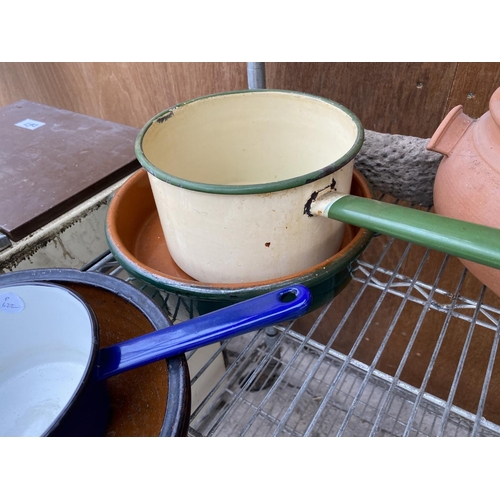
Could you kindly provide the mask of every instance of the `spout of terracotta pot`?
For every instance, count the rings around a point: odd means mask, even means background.
[[[426,147],[429,151],[433,151],[448,156],[450,155],[456,145],[469,127],[475,120],[469,117],[462,111],[463,107],[462,105],[458,105],[451,110],[434,133]]]
[[[496,126],[500,128],[500,86],[492,95],[489,102],[489,110],[493,119],[496,124]]]

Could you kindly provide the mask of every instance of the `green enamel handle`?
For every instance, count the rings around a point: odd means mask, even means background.
[[[495,268],[500,269],[500,230],[493,228],[449,218],[435,214],[369,199],[348,195],[341,195],[334,193],[330,193],[311,204],[311,215],[320,215],[379,233],[417,244],[461,258]]]

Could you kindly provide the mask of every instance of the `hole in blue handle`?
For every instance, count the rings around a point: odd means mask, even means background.
[[[281,302],[288,303],[289,303],[295,300],[298,294],[296,290],[285,291],[280,297]]]

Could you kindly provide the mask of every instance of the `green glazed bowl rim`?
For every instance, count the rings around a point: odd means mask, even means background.
[[[113,237],[112,234],[116,233],[113,220],[121,202],[121,193],[126,191],[141,175],[145,175],[145,171],[139,170],[119,190],[112,199],[109,207],[105,229],[105,233],[109,249],[118,263],[131,275],[157,288],[171,292],[186,297],[212,301],[224,301],[235,302],[287,286],[299,283],[311,288],[319,285],[347,268],[361,253],[366,247],[373,236],[373,232],[360,227],[350,242],[330,258],[317,265],[283,278],[239,284],[209,283],[198,282],[193,279],[189,280],[178,277],[170,277],[165,273],[153,269],[136,259],[120,240],[119,235]],[[367,198],[374,198],[372,188],[361,173],[355,169],[353,175],[353,179],[363,190]]]

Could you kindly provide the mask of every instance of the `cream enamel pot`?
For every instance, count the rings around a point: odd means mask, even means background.
[[[299,317],[308,310],[312,296],[306,287],[299,285],[284,288],[175,325],[110,346],[99,349],[98,323],[92,310],[78,294],[54,283],[25,283],[0,287],[0,428],[0,436],[43,436],[47,435],[84,436],[101,435],[107,420],[106,388],[104,381],[110,377],[135,368],[244,333]]]
[[[363,144],[364,131],[359,119],[348,109],[330,100],[297,92],[270,90],[250,90],[201,97],[173,107],[152,118],[139,133],[136,143],[136,157],[147,171],[162,227],[172,258],[184,272],[201,282],[242,283],[277,278],[295,273],[324,261],[339,249],[345,223],[413,242],[473,261],[500,268],[500,231],[494,229],[407,208],[351,196],[350,191],[354,159]]]

